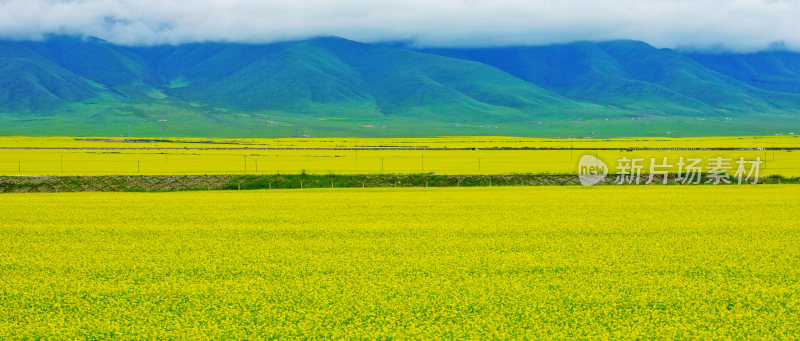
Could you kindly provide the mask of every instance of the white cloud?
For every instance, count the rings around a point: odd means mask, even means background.
[[[642,40],[661,47],[725,47],[738,50],[756,50],[781,42],[794,49],[800,49],[800,2],[792,0],[605,0],[439,0],[245,0],[223,1],[200,0],[0,0],[0,36],[17,39],[35,39],[47,34],[81,34],[94,36],[122,44],[154,44],[211,41],[267,42],[321,36],[338,36],[366,42],[380,41],[411,40],[423,46],[477,46],[519,44],[540,44],[584,40],[631,39]]]

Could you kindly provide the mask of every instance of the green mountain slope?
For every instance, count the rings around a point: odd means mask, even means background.
[[[791,52],[779,51],[745,54],[734,54],[730,53],[712,54],[689,53],[688,56],[704,66],[736,79],[749,85],[767,91],[773,91],[796,94],[800,94],[800,54]]]
[[[492,65],[523,79],[580,100],[612,105],[625,109],[673,115],[722,114],[771,112],[782,108],[773,101],[795,101],[790,97],[785,97],[780,100],[732,77],[711,69],[676,51],[668,49],[657,49],[645,43],[633,41],[614,41],[598,43],[581,42],[562,45],[481,49],[432,49],[425,52],[473,60]]]
[[[172,95],[203,104],[218,105],[250,112],[286,111],[301,114],[313,114],[325,111],[333,115],[338,107],[344,110],[356,108],[360,110],[372,101],[370,94],[364,90],[366,86],[358,73],[326,51],[301,43],[274,50],[262,50],[254,52],[251,46],[241,45],[231,47],[199,58],[195,67],[189,67],[184,63],[171,63],[165,70],[177,84],[167,92]],[[171,59],[183,60],[182,54],[187,53],[193,57],[197,51],[178,51]]]
[[[588,111],[593,109],[602,113],[603,107],[576,102],[537,86],[514,77],[496,68],[484,64],[386,47],[374,46],[333,39],[318,39],[313,44],[334,53],[363,76],[381,111],[388,115],[430,118],[455,121],[486,120],[515,120],[534,119],[556,111]]]
[[[77,75],[21,45],[0,42],[0,112],[42,113],[47,114],[53,110],[57,111],[61,106],[71,103],[80,102],[105,96],[107,91],[97,84]]]
[[[198,43],[175,46],[126,47],[91,38],[53,37],[45,41],[0,41],[0,134],[75,135],[117,135],[124,134],[173,136],[393,136],[472,135],[503,135],[592,137],[650,135],[719,135],[788,133],[800,123],[800,55],[786,52],[768,52],[746,55],[685,53],[634,41],[586,42],[546,46],[469,49],[418,49],[396,45],[365,44],[338,38],[322,38],[271,44]]]
[[[159,78],[143,58],[123,48],[98,39],[90,39],[86,40],[72,37],[53,37],[45,44],[29,42],[23,43],[26,47],[66,69],[84,78],[109,86],[119,86],[137,83],[152,85],[160,84]]]
[[[594,108],[600,107],[580,104],[516,78],[493,67],[474,62],[436,56],[405,50],[363,44],[335,38],[321,38],[297,43],[265,46],[241,45],[203,45],[177,49],[160,65],[162,74],[170,80],[168,94],[195,102],[251,112],[290,112],[298,114],[381,118],[387,116],[448,119],[454,121],[481,118],[506,119],[501,115],[511,115],[520,120],[548,110]]]

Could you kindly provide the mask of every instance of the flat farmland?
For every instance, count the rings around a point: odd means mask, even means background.
[[[700,158],[704,167],[710,158],[762,160],[761,174],[800,177],[800,139],[795,136],[775,137],[688,138],[673,139],[665,138],[592,140],[531,139],[500,137],[474,137],[419,139],[256,139],[233,140],[164,139],[147,142],[126,142],[122,139],[37,138],[0,137],[0,175],[190,175],[213,174],[378,174],[411,174],[424,173],[447,174],[500,174],[523,173],[575,174],[580,156],[591,153],[607,163],[613,172],[619,158],[642,158],[649,166],[649,159],[666,157],[673,166],[681,158]]]
[[[0,338],[314,338],[644,338],[787,338],[800,333],[800,225],[797,220],[800,185],[760,185],[756,186],[654,186],[337,189],[155,193],[53,193],[0,195]]]

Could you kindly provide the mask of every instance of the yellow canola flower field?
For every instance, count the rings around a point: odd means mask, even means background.
[[[491,148],[710,148],[800,148],[800,139],[796,135],[770,137],[653,138],[594,140],[566,140],[496,137],[460,137],[417,139],[256,139],[230,140],[166,139],[174,142],[134,143],[111,139],[87,141],[76,138],[0,137],[0,175],[189,175],[212,174],[297,174],[305,172],[311,174],[411,174],[424,173],[447,174],[502,174],[523,173],[576,174],[579,157],[586,154],[594,155],[605,162],[613,173],[620,158],[641,158],[647,168],[652,157],[661,165],[663,157],[667,157],[673,173],[678,171],[678,159],[700,158],[700,167],[707,167],[709,159],[722,157],[730,160],[735,172],[735,159],[762,160],[760,171],[761,176],[776,175],[800,178],[800,151],[773,150],[678,150],[491,150]],[[383,148],[378,150],[259,150],[255,148]],[[470,150],[390,150],[385,148],[465,148]]]
[[[604,147],[625,148],[648,147],[652,148],[689,147],[700,148],[723,147],[800,147],[800,135],[783,135],[777,136],[686,137],[675,138],[667,137],[643,137],[596,139],[573,139],[516,137],[498,136],[466,136],[415,138],[240,138],[232,139],[210,138],[164,137],[50,137],[0,136],[0,147],[51,147],[84,148],[100,147],[111,148],[127,147],[146,148],[239,148],[243,147],[322,148],[477,148],[482,149],[507,147],[514,148],[528,147],[533,148],[564,148],[568,147],[583,148]]]
[[[800,224],[797,219],[800,185],[755,185],[751,186],[656,186],[333,189],[214,192],[0,194],[0,338],[82,339],[89,338],[393,338],[611,338],[788,339],[800,336]]]

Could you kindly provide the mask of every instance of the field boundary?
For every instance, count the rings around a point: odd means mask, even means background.
[[[274,175],[175,175],[153,176],[148,175],[136,176],[0,176],[0,193],[71,192],[152,192],[179,191],[277,189],[382,187],[463,187],[494,186],[561,186],[580,185],[578,176],[573,174],[518,174],[496,175],[448,175],[426,174],[373,174],[345,175],[329,174],[325,175],[309,174],[276,174]],[[777,175],[760,179],[760,184],[779,184],[800,183],[800,178],[784,178]],[[597,185],[612,185],[615,178],[610,176]],[[661,175],[655,175],[653,185],[660,185],[663,179]],[[675,175],[668,175],[669,186],[674,184]],[[642,176],[642,184],[647,180],[647,176]]]
[[[317,150],[340,151],[473,151],[590,151],[625,151],[629,152],[636,151],[800,151],[800,147],[680,147],[486,147],[482,148],[468,147],[457,148],[437,147],[0,147],[0,150],[203,150],[236,151],[274,151],[289,150],[312,151]]]

